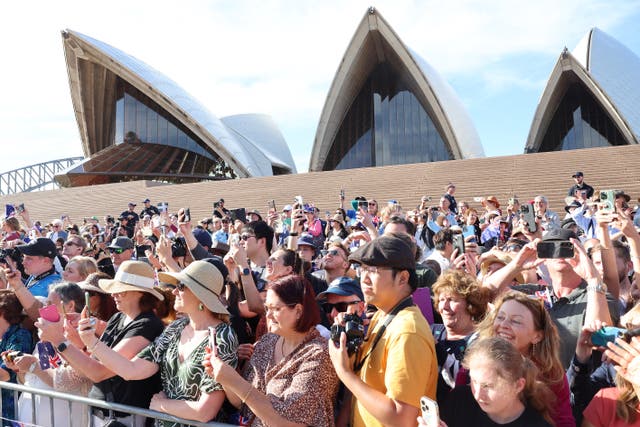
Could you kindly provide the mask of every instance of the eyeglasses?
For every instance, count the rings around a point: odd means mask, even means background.
[[[295,307],[296,304],[285,304],[278,306],[269,306],[265,304],[264,307],[265,311],[265,315],[269,313],[270,312],[274,314],[278,314],[284,307],[288,307],[290,308]]]
[[[331,249],[333,250],[321,250],[320,252],[323,257],[329,255],[333,257],[334,257],[340,254],[340,251],[336,249]]]
[[[185,289],[186,285],[184,283],[180,282],[178,282],[175,286],[178,291],[183,292]]]
[[[255,238],[255,235],[249,234],[243,234],[239,236],[240,240],[246,241],[253,237]]]
[[[360,277],[366,272],[370,274],[378,274],[382,271],[390,270],[392,269],[391,267],[373,266],[361,265],[355,269],[358,277]]]
[[[331,303],[324,303],[323,302],[322,307],[325,313],[330,314],[334,308],[335,308],[337,312],[342,313],[347,311],[348,307],[348,306],[357,304],[361,302],[362,301],[351,301],[349,302],[341,302],[333,304]]]
[[[111,253],[116,254],[118,255],[123,253],[126,249],[120,248],[108,248],[108,251]]]

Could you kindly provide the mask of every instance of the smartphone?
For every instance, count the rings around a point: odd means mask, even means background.
[[[368,209],[368,203],[367,201],[359,200],[357,205],[358,207],[358,209],[362,209],[365,211],[369,210]]]
[[[146,251],[151,249],[151,246],[149,245],[139,245],[137,246],[136,247],[136,259],[138,259],[146,257]]]
[[[574,258],[574,245],[569,241],[540,241],[537,246],[537,257],[543,259],[556,258],[554,259],[570,258]]]
[[[190,207],[189,209],[188,207],[183,209],[183,222],[190,222],[191,220],[190,211]]]
[[[276,208],[275,199],[274,201],[273,199],[268,202],[268,209],[270,210],[274,210],[272,211],[277,212]]]
[[[439,411],[437,402],[425,396],[420,398],[421,414],[422,417],[428,427],[438,427],[439,423]]]
[[[220,206],[219,202],[214,202],[213,205],[214,210],[219,208]]]
[[[473,225],[464,225],[462,234],[465,239],[470,237],[473,236],[473,239],[470,240],[470,242],[476,242],[475,233],[475,226]]]
[[[209,346],[211,349],[213,355],[217,357],[217,343],[216,338],[215,327],[210,326],[208,329],[209,331]]]
[[[160,202],[157,207],[158,207],[159,212],[168,212],[168,202]]]
[[[600,210],[604,212],[615,212],[615,196],[616,190],[601,190],[600,193]]]
[[[295,196],[294,201],[294,203],[296,203],[300,205],[301,206],[303,206],[303,197],[299,195],[300,196]]]
[[[625,332],[628,332],[624,329],[610,326],[605,326],[593,333],[591,337],[591,341],[594,346],[606,347],[608,342],[614,342],[617,337],[622,337]]]
[[[18,205],[15,205],[15,209],[18,214],[23,213],[25,209],[25,207],[23,203],[22,203]]]
[[[60,315],[58,310],[56,306],[54,305],[48,305],[48,306],[40,308],[39,311],[40,317],[50,322],[56,322],[60,321]]]
[[[105,234],[101,233],[97,235],[97,243],[104,243],[105,239],[104,241],[104,235]]]
[[[345,193],[344,189],[340,189],[340,199],[343,200],[345,199]]]
[[[534,233],[537,231],[537,225],[535,219],[535,211],[532,203],[521,204],[520,210],[523,220],[526,221],[529,232]]]
[[[87,291],[86,290],[84,294],[85,300],[85,306],[87,309],[87,313],[91,314],[90,297],[90,293]]]
[[[452,235],[453,243],[453,250],[458,249],[458,256],[463,255],[465,252],[464,234],[457,233]]]

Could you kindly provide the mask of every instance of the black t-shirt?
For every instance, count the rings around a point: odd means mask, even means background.
[[[509,423],[503,424],[499,424],[490,419],[488,416],[480,407],[473,396],[469,386],[458,386],[451,391],[448,398],[443,406],[441,406],[440,415],[442,419],[446,423],[448,427],[466,427],[470,426],[479,427],[550,427],[552,426],[538,413],[530,407],[526,407],[523,413],[515,420]]]
[[[152,395],[158,392],[161,387],[159,371],[148,379],[127,381],[120,376],[116,376],[94,384],[89,394],[90,398],[119,403],[148,409]],[[124,326],[125,314],[118,312],[110,319],[100,340],[111,348],[116,346],[123,339],[137,336],[141,336],[152,342],[162,333],[164,326],[161,320],[157,318],[153,312],[142,313],[129,323]],[[106,397],[110,391],[113,398]]]

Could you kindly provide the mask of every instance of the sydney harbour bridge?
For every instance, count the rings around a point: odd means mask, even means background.
[[[73,165],[84,159],[83,157],[69,157],[35,164],[6,172],[0,174],[0,196],[13,194],[23,192],[28,192],[48,189],[47,190],[59,188],[54,176],[59,174]]]

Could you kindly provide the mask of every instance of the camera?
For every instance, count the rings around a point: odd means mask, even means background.
[[[339,346],[341,333],[345,332],[347,340],[346,341],[346,346],[349,356],[355,353],[364,341],[364,328],[362,320],[357,314],[345,314],[344,319],[344,325],[334,324],[331,328],[331,339]]]
[[[591,341],[594,346],[605,347],[608,342],[614,342],[616,338],[620,338],[629,343],[634,336],[640,335],[640,328],[630,330],[609,326],[605,326],[600,329],[592,334]]]

